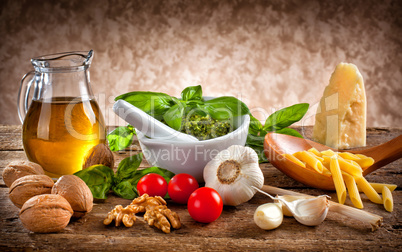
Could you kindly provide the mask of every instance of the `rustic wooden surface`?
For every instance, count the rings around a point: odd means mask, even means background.
[[[168,207],[179,214],[184,227],[167,234],[147,225],[140,216],[132,228],[104,226],[102,222],[109,211],[117,204],[127,205],[131,201],[118,198],[110,194],[106,201],[96,203],[92,212],[80,219],[71,221],[69,225],[60,233],[47,234],[37,234],[24,229],[18,217],[19,209],[12,204],[8,197],[8,190],[1,177],[0,182],[0,251],[33,250],[50,251],[59,250],[80,251],[138,250],[142,251],[163,250],[173,251],[216,250],[249,250],[253,251],[270,250],[324,250],[393,251],[402,250],[401,187],[401,174],[402,158],[386,166],[367,176],[367,181],[374,182],[393,183],[398,185],[398,189],[393,192],[394,200],[394,211],[390,213],[384,210],[383,206],[369,202],[363,195],[364,210],[383,216],[384,220],[383,226],[375,232],[371,232],[370,225],[351,220],[335,213],[329,213],[327,219],[320,225],[316,227],[309,227],[301,225],[292,218],[285,218],[281,226],[273,231],[265,231],[258,228],[253,221],[253,213],[258,206],[269,201],[266,197],[258,194],[248,202],[236,207],[225,207],[219,219],[209,224],[195,223],[188,213],[185,205],[179,205],[168,201]],[[26,159],[21,142],[21,126],[0,126],[0,174],[10,161],[18,159]],[[285,176],[270,164],[261,164],[265,179],[265,184],[314,195],[327,194],[336,200],[336,193],[309,188]],[[402,129],[370,128],[368,132],[368,145],[373,146],[382,143],[402,134]],[[117,163],[125,157],[140,152],[139,145],[135,143],[130,149],[115,154]],[[303,128],[308,137],[311,132],[311,128]],[[140,165],[145,168],[148,163],[144,162]],[[351,205],[349,198],[345,203]]]

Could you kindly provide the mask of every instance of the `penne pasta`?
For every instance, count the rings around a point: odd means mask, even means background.
[[[322,155],[317,149],[313,147],[314,148],[311,148],[307,151],[312,153],[319,157],[323,156]]]
[[[356,155],[348,152],[339,152],[338,155],[343,158],[347,160],[354,160],[352,161],[358,160],[361,158]]]
[[[305,163],[304,163],[294,156],[290,154],[286,153],[282,155],[289,160],[305,168],[306,167]]]
[[[339,156],[338,160],[340,168],[342,171],[346,172],[355,177],[361,177],[362,175],[362,170],[360,166],[359,165],[355,165],[346,161],[346,160],[340,157]]]
[[[336,156],[333,156],[333,158],[331,158],[330,166],[330,170],[332,175],[335,187],[337,193],[338,201],[340,204],[344,204],[344,203],[346,199],[346,190],[345,185],[343,180],[341,171],[339,166],[338,159]]]
[[[329,149],[328,150],[322,151],[321,150],[321,154],[324,156],[328,156],[331,157],[337,154],[338,153],[336,153],[333,151]]]
[[[324,167],[323,168],[323,172],[322,173],[323,175],[332,176],[332,175],[329,169],[329,165],[328,168]]]
[[[293,154],[295,157],[304,162],[310,166],[315,170],[320,173],[322,173],[323,169],[323,165],[322,164],[313,154],[306,151],[300,151],[302,152],[297,152]]]
[[[389,212],[392,212],[393,210],[393,199],[392,194],[388,187],[384,186],[383,189],[382,193],[383,201],[384,208]]]
[[[364,177],[355,178],[355,179],[358,186],[364,193],[369,199],[371,201],[378,204],[383,204],[383,201],[381,197],[367,181]]]
[[[397,185],[393,184],[374,183],[370,183],[370,184],[377,193],[382,193],[383,189],[383,187],[388,187],[388,188],[391,192],[395,190],[397,187]]]
[[[355,154],[360,158],[359,160],[355,160],[355,162],[356,162],[363,168],[365,168],[370,166],[374,164],[374,159],[370,157],[365,156],[361,154]]]
[[[324,160],[324,158],[320,156],[318,156],[315,154],[311,152],[308,152],[311,154],[317,159],[321,162],[325,161]]]
[[[349,195],[351,201],[353,205],[357,208],[361,209],[363,208],[363,204],[357,187],[356,183],[353,177],[353,176],[350,175],[344,172],[342,172],[342,175],[346,185]]]

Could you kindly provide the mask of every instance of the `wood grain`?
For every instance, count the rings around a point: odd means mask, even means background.
[[[131,201],[116,197],[111,193],[105,202],[96,203],[92,212],[80,219],[72,221],[62,232],[53,234],[36,234],[25,229],[18,218],[19,209],[14,206],[8,198],[8,189],[0,179],[0,251],[40,250],[57,251],[63,250],[76,251],[107,251],[112,250],[121,251],[130,250],[151,251],[155,250],[202,251],[208,250],[221,251],[226,251],[307,250],[372,250],[397,251],[402,247],[401,216],[402,198],[401,160],[397,160],[367,176],[367,180],[374,182],[394,183],[398,185],[397,190],[393,192],[394,200],[394,211],[390,213],[385,211],[383,206],[372,203],[363,195],[362,196],[365,211],[384,216],[384,225],[372,233],[370,225],[351,220],[336,213],[329,213],[324,223],[316,227],[309,227],[301,225],[292,218],[284,218],[283,224],[275,230],[265,231],[258,228],[253,221],[253,215],[255,210],[259,205],[271,201],[262,195],[257,194],[248,202],[236,207],[224,207],[223,213],[218,220],[209,224],[195,223],[188,213],[185,205],[178,205],[168,200],[168,207],[179,214],[184,227],[167,234],[147,225],[140,216],[132,228],[104,226],[102,222],[109,211],[117,204],[127,205]],[[21,143],[20,126],[0,126],[0,139],[5,140],[0,142],[0,173],[9,162],[16,159],[26,159]],[[264,174],[266,184],[312,195],[328,194],[336,201],[336,193],[309,188],[298,182],[285,176],[270,164],[262,164],[261,168]],[[401,134],[402,129],[395,129],[369,128],[368,133],[368,145],[373,146],[385,142]],[[138,142],[134,142],[133,146],[126,150],[115,154],[116,164],[125,157],[139,152]],[[306,128],[303,132],[308,136],[312,129]],[[150,166],[144,161],[140,167]],[[351,205],[349,198],[345,204]]]

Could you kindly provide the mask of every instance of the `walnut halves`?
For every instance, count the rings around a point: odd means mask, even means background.
[[[117,227],[122,223],[127,227],[131,227],[134,223],[136,219],[135,214],[145,212],[144,219],[150,226],[154,226],[159,229],[166,233],[170,233],[170,227],[177,229],[181,227],[180,219],[178,215],[174,212],[167,208],[166,202],[163,198],[158,196],[152,197],[144,193],[142,196],[135,199],[133,201],[131,204],[124,208],[120,205],[118,205],[110,212],[109,212],[107,217],[104,221],[104,225],[108,225],[114,220]]]

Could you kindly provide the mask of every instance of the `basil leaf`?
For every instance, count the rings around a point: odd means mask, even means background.
[[[124,149],[131,145],[133,140],[134,134],[136,134],[135,131],[134,127],[130,125],[126,126],[128,127],[122,126],[117,128],[110,132],[107,136],[108,144],[109,142],[109,147],[111,151],[116,151]]]
[[[170,180],[175,174],[165,169],[157,167],[150,167],[145,169],[137,170],[137,171],[134,176],[127,180],[132,184],[132,185],[136,187],[139,180],[144,176],[150,173],[155,173],[160,175],[165,178],[165,179],[168,184]]]
[[[264,147],[264,141],[265,135],[263,136],[259,136],[248,134],[247,136],[246,145],[248,145]]]
[[[293,136],[301,138],[303,138],[303,136],[297,131],[293,129],[289,128],[283,128],[283,129],[275,131],[275,133],[277,133]]]
[[[226,120],[238,116],[242,115],[249,114],[250,112],[247,106],[241,101],[234,97],[226,96],[217,98],[206,101],[202,107],[202,109],[207,111],[213,119],[220,120]]]
[[[116,101],[120,99],[124,100],[128,102],[134,106],[142,110],[148,114],[155,117],[157,116],[161,116],[173,105],[174,105],[177,99],[174,98],[164,93],[151,92],[143,91],[136,91],[134,92],[130,92],[116,97],[115,100]]]
[[[127,180],[121,182],[112,188],[114,193],[118,196],[123,198],[125,199],[129,199],[131,200],[137,197],[138,195],[138,193],[135,187]]]
[[[139,154],[128,157],[124,159],[119,163],[115,176],[115,181],[119,182],[125,179],[131,178],[135,174],[143,159],[143,155],[144,154],[140,153]]]
[[[184,105],[181,103],[180,103],[173,105],[163,116],[163,118],[167,125],[176,130],[180,130],[181,127],[184,110]]]
[[[191,86],[187,87],[183,90],[181,94],[182,100],[186,101],[195,100],[201,100],[202,98],[202,90],[201,85],[197,85],[199,86]]]
[[[113,177],[114,173],[113,170],[106,166],[100,165],[95,165],[86,169],[79,171],[73,174],[82,179],[87,185],[91,191],[94,198],[101,199],[106,199],[107,195],[111,188],[113,183]]]
[[[260,121],[255,118],[254,116],[250,115],[250,120],[249,129],[248,133],[257,136],[262,134],[260,133],[266,133],[266,131],[263,131],[263,127]]]
[[[299,104],[296,104],[282,109],[275,112],[268,117],[263,128],[264,130],[269,131],[274,131],[285,128],[298,121],[303,118],[309,107],[309,103],[303,103]]]

